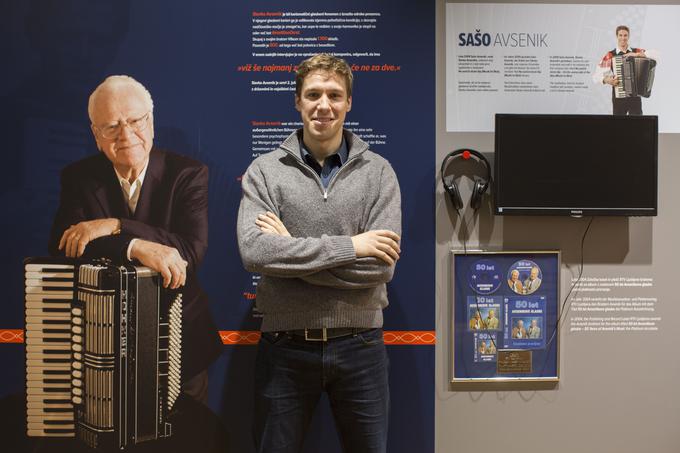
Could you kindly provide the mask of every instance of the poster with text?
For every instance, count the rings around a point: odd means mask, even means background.
[[[0,196],[9,215],[0,220],[0,231],[5,239],[1,269],[5,278],[3,315],[0,324],[0,410],[21,421],[25,389],[23,257],[46,255],[52,224],[60,199],[60,175],[63,167],[99,152],[90,127],[87,105],[92,90],[109,74],[127,74],[144,84],[153,98],[153,145],[199,160],[209,168],[208,247],[197,274],[203,290],[207,293],[215,326],[224,345],[223,353],[209,369],[208,406],[229,430],[229,451],[253,453],[252,435],[254,373],[261,320],[255,308],[260,275],[247,272],[242,263],[236,235],[242,176],[254,159],[275,149],[289,134],[302,126],[301,113],[295,109],[295,67],[306,57],[324,51],[346,58],[354,73],[351,111],[344,126],[362,137],[374,151],[390,162],[400,183],[403,210],[402,253],[389,289],[389,305],[384,311],[385,342],[390,361],[390,385],[392,394],[388,444],[390,452],[434,452],[435,314],[435,298],[435,231],[431,223],[436,211],[432,192],[423,189],[435,170],[435,1],[396,0],[392,2],[347,0],[326,2],[253,0],[248,2],[116,1],[7,0],[0,16],[3,52],[10,63],[0,75],[0,127],[5,144],[5,167],[10,169],[0,184]],[[302,452],[340,453],[342,449],[328,401],[319,404]],[[2,451],[31,451],[35,448],[15,448],[5,435]],[[25,429],[9,429],[25,442]]]
[[[613,114],[613,87],[605,82],[624,70],[614,67],[613,51],[623,42],[625,53],[651,59],[652,63],[643,68],[630,71],[634,74],[626,86],[635,86],[640,95],[629,98],[641,103],[642,114],[659,116],[659,132],[680,133],[680,92],[674,86],[680,66],[674,41],[668,37],[680,22],[680,5],[631,5],[500,4],[448,3],[446,7],[446,123],[448,132],[493,131],[495,113],[592,114]],[[617,27],[623,25],[628,28],[628,41],[617,41]]]

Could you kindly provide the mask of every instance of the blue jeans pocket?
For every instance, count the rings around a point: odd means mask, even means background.
[[[384,343],[383,334],[382,329],[376,328],[364,332],[358,333],[356,336],[364,345],[369,346],[379,345]]]

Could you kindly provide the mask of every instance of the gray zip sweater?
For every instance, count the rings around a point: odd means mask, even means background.
[[[388,305],[386,283],[392,279],[394,268],[374,257],[357,258],[350,237],[369,230],[388,229],[401,235],[401,197],[396,175],[387,160],[368,150],[368,144],[349,131],[344,131],[349,153],[348,159],[324,189],[318,174],[302,160],[299,145],[302,130],[292,134],[275,150],[259,157],[249,166],[242,180],[243,193],[238,216],[237,234],[241,257],[246,270],[262,274],[257,290],[257,307],[264,315],[261,331],[274,331],[328,327],[382,327],[382,309]],[[281,219],[292,237],[263,233],[255,223],[258,215],[270,210]]]

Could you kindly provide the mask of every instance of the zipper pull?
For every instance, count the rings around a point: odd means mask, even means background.
[[[324,190],[324,201],[327,201],[327,192],[328,191]]]

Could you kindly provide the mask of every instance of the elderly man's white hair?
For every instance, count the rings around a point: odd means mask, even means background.
[[[153,112],[153,101],[150,93],[142,84],[130,76],[124,75],[113,75],[106,78],[92,93],[89,98],[88,105],[88,116],[93,124],[93,113],[95,104],[98,96],[104,91],[112,91],[124,86],[133,86],[139,89],[143,95],[150,111]]]

